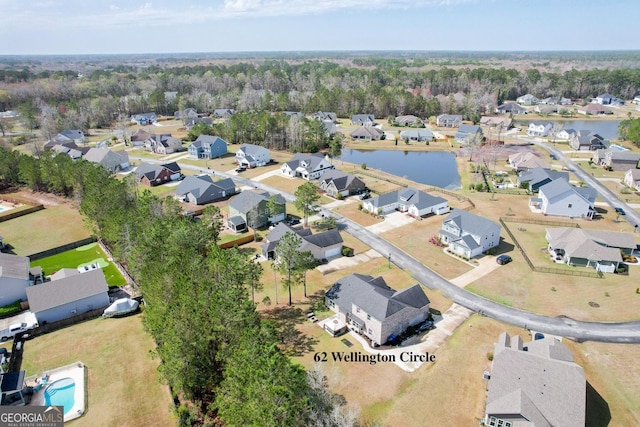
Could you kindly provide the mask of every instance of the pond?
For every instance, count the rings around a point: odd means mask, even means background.
[[[455,153],[435,151],[404,151],[382,150],[366,150],[344,149],[340,158],[344,161],[359,165],[366,164],[368,168],[378,169],[391,174],[409,179],[416,182],[448,189],[459,189],[461,185],[455,157]]]
[[[617,120],[569,120],[565,121],[543,120],[517,120],[517,123],[522,125],[524,130],[532,122],[544,123],[549,122],[553,124],[559,123],[566,129],[582,130],[582,129],[594,131],[604,138],[607,139],[618,139],[618,127],[621,121]]]

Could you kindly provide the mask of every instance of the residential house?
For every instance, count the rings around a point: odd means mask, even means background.
[[[553,104],[552,105],[546,104],[539,104],[534,107],[534,111],[541,114],[556,114],[559,112],[559,108],[557,105]]]
[[[409,187],[387,193],[368,199],[363,202],[363,209],[367,211],[380,214],[384,214],[398,210],[402,212],[406,212],[415,217],[421,217],[433,213],[438,214],[442,214],[449,211],[448,201],[442,197],[434,196],[422,191]]]
[[[295,117],[299,119],[303,118],[304,116],[304,114],[300,112],[296,111],[283,111],[282,113],[290,118]]]
[[[571,148],[578,151],[595,150],[608,148],[609,144],[603,137],[596,133],[592,131],[586,130],[579,130],[569,138],[569,144]]]
[[[130,140],[132,145],[132,146],[136,147],[143,146],[147,140],[151,137],[152,134],[148,132],[143,129],[137,129],[131,136]]]
[[[591,102],[595,104],[606,105],[624,105],[624,100],[620,99],[609,93],[603,93],[592,99]]]
[[[243,143],[236,152],[236,160],[239,165],[249,168],[263,166],[270,162],[270,151],[266,148],[258,145]]]
[[[375,124],[375,119],[374,115],[370,114],[356,114],[351,116],[351,123],[352,125],[363,126],[374,126]]]
[[[234,217],[229,217],[227,220],[227,227],[237,233],[239,233],[244,232],[248,230],[247,227],[246,221],[240,216],[232,216]]]
[[[98,268],[81,273],[76,269],[69,269],[63,277],[53,275],[50,282],[27,288],[27,293],[30,309],[36,316],[40,324],[50,323],[58,321],[93,310],[104,308],[109,305],[108,286],[101,268]]]
[[[448,249],[455,253],[470,259],[483,253],[499,245],[500,241],[501,226],[494,222],[483,217],[458,209],[454,209],[445,219],[439,232],[439,237],[443,243],[448,244]]]
[[[484,116],[480,119],[480,125],[492,128],[500,128],[503,130],[507,130],[511,127],[512,123],[512,119],[508,117]]]
[[[157,122],[158,120],[157,115],[153,112],[149,112],[151,113],[145,113],[135,114],[131,116],[131,123],[135,123],[135,124],[143,126],[147,125],[151,125]]]
[[[573,136],[577,134],[577,131],[573,129],[569,128],[565,129],[563,129],[555,134],[557,139],[566,140],[570,140]]]
[[[383,130],[377,127],[367,126],[361,126],[350,132],[350,137],[355,140],[373,141],[385,139],[385,135]]]
[[[38,267],[30,268],[30,261],[28,257],[21,256],[3,253],[0,252],[0,306],[9,305],[19,300],[23,301],[27,299],[26,289],[38,281],[42,282],[42,270]]]
[[[630,151],[626,150],[622,151],[616,148],[609,148],[605,149],[599,149],[595,151],[592,160],[594,164],[602,166],[609,170],[620,171],[624,171],[637,168],[640,161],[640,153]]]
[[[585,115],[609,115],[614,113],[609,107],[595,103],[590,104],[585,105],[587,106],[582,106],[577,108],[577,113]]]
[[[186,109],[178,111],[177,110],[174,114],[175,119],[184,121],[191,120],[198,118],[198,113],[196,109],[194,108],[186,108]]]
[[[328,112],[318,111],[318,112],[311,114],[311,118],[321,121],[330,121],[334,123],[338,122],[336,113],[334,112]]]
[[[530,191],[534,193],[538,191],[540,187],[556,179],[562,179],[568,182],[569,180],[569,172],[556,171],[539,167],[537,167],[521,172],[518,176],[517,183],[521,188],[523,184],[527,184]]]
[[[394,118],[394,124],[397,126],[418,126],[422,124],[422,120],[419,118],[413,115],[401,115]]]
[[[455,141],[462,143],[470,143],[474,142],[474,138],[478,143],[483,137],[483,132],[479,125],[461,124],[458,129],[455,135]]]
[[[201,123],[207,125],[211,126],[213,123],[213,119],[210,117],[195,117],[197,118],[187,119],[185,122],[185,128],[189,131],[196,125]]]
[[[405,141],[407,140],[420,142],[425,141],[433,141],[434,135],[432,131],[426,128],[420,128],[418,129],[413,129],[405,130],[400,132],[400,138]]]
[[[200,159],[212,159],[220,157],[227,153],[227,149],[228,143],[218,136],[200,135],[193,143],[188,146],[188,152],[190,157]]]
[[[178,95],[178,92],[176,91],[165,91],[164,94],[164,98],[166,102],[172,102],[176,100]]]
[[[161,165],[153,164],[143,162],[136,168],[135,173],[140,183],[147,186],[156,186],[168,182],[178,180],[182,175],[180,166],[175,162],[166,163]]]
[[[51,148],[56,145],[61,145],[66,146],[70,148],[78,148],[76,144],[84,143],[86,142],[86,138],[84,134],[81,130],[71,129],[66,129],[53,137],[42,147],[46,150],[52,149]]]
[[[344,197],[361,192],[366,188],[366,184],[360,179],[354,175],[333,169],[323,173],[319,180],[320,188],[327,193],[335,197],[339,194]]]
[[[282,174],[291,177],[300,177],[307,180],[316,179],[320,178],[323,173],[334,168],[327,156],[320,153],[307,154],[303,153],[296,153],[292,160],[283,164],[280,169]]]
[[[246,224],[253,228],[259,228],[271,223],[276,223],[282,221],[286,218],[286,202],[282,195],[278,194],[273,195],[277,208],[276,212],[271,212],[269,208],[269,201],[272,195],[264,191],[256,191],[248,190],[242,192],[230,200],[229,205],[229,218],[239,216],[244,220]]]
[[[175,191],[176,197],[179,201],[190,203],[197,205],[202,205],[220,200],[230,196],[236,194],[235,183],[229,177],[215,182],[210,175],[200,175],[198,176],[187,176],[177,187]]]
[[[528,125],[527,135],[532,136],[539,136],[544,137],[548,136],[550,131],[552,128],[552,123],[548,122],[533,122]]]
[[[640,104],[640,95],[636,95],[631,102],[633,104]]]
[[[562,97],[550,97],[540,100],[540,104],[553,105],[563,105],[561,106],[571,105],[572,103],[571,99]]]
[[[327,136],[331,136],[337,133],[338,132],[336,123],[330,120],[324,120],[321,122],[325,131],[325,135]]]
[[[492,365],[488,383],[488,392],[483,425],[493,427],[544,426],[585,427],[587,398],[585,374],[582,368],[574,362],[572,352],[556,338],[546,337],[525,344],[519,336],[511,337],[506,333],[501,333],[494,348]]]
[[[566,181],[562,179],[556,179],[540,187],[538,198],[530,198],[529,205],[532,211],[538,211],[546,215],[562,216],[572,218],[592,219],[596,213],[594,205],[597,192],[593,189],[588,187],[574,187]]]
[[[462,116],[460,115],[441,114],[436,117],[436,125],[440,127],[459,127],[462,123]]]
[[[550,169],[550,165],[545,161],[539,157],[537,153],[530,151],[524,152],[519,152],[509,155],[508,159],[508,163],[512,168],[518,172],[530,170],[535,168]]]
[[[229,118],[235,113],[235,109],[225,108],[222,108],[218,109],[214,109],[213,116],[215,118]]]
[[[180,151],[182,148],[182,140],[171,136],[171,134],[151,134],[149,138],[145,141],[144,145],[146,150],[154,153],[159,154],[165,155]]]
[[[539,99],[531,94],[524,94],[526,95],[521,96],[516,99],[516,102],[521,105],[525,105],[529,106],[536,105],[539,103]]]
[[[514,102],[507,102],[497,107],[495,111],[498,114],[511,114],[515,115],[520,114],[527,114],[527,109]]]
[[[122,150],[118,151],[112,151],[107,148],[91,148],[84,155],[84,159],[91,162],[100,164],[111,172],[116,172],[127,169],[129,166],[129,157],[126,151]]]
[[[631,188],[637,190],[635,191],[640,191],[640,169],[631,168],[626,172],[623,180],[624,184]]]
[[[333,311],[337,313],[337,321],[352,330],[369,338],[373,347],[387,342],[397,336],[401,335],[408,327],[416,325],[427,319],[430,301],[419,284],[397,291],[387,285],[384,278],[354,273],[340,279],[325,293],[325,304]]]
[[[52,147],[50,151],[51,151],[52,155],[63,154],[70,158],[74,160],[80,159],[85,153],[89,151],[89,147],[77,148],[78,149],[68,147],[68,146],[58,144]]]
[[[565,227],[546,229],[546,237],[548,244],[548,250],[556,262],[561,261],[572,266],[590,267],[605,273],[614,273],[622,261],[621,253],[630,254],[635,250],[636,246],[633,234],[620,232],[592,230],[586,230],[581,228]]]
[[[343,240],[339,232],[336,228],[313,234],[310,228],[293,228],[281,221],[270,231],[261,247],[263,256],[268,259],[277,259],[276,247],[282,237],[289,232],[297,234],[301,239],[301,243],[299,247],[299,252],[310,251],[316,260],[322,261],[338,256],[342,255]]]

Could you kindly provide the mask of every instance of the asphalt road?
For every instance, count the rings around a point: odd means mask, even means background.
[[[405,252],[358,224],[334,212],[321,210],[324,215],[334,216],[342,229],[360,240],[386,257],[390,257],[390,262],[407,272],[418,281],[431,289],[438,289],[455,302],[481,315],[490,317],[500,321],[528,329],[554,335],[567,337],[579,341],[593,341],[623,343],[640,343],[640,321],[615,323],[578,321],[565,317],[549,317],[505,306],[479,296],[454,285]],[[295,197],[276,188],[238,176],[216,171],[216,176],[233,178],[238,183],[274,193],[279,193],[288,201],[294,201]],[[579,169],[557,150],[543,144],[539,144],[567,162],[567,166],[573,169]],[[214,173],[195,166],[181,164],[181,168]],[[586,182],[595,181],[588,176],[580,177]],[[613,194],[609,192],[613,204],[617,200]],[[596,189],[605,187],[593,185]],[[159,160],[152,163],[161,163]]]

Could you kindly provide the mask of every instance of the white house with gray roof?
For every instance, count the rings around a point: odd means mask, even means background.
[[[468,143],[473,142],[474,139],[483,138],[483,132],[479,125],[461,124],[458,129],[454,137],[456,142],[464,143]]]
[[[620,232],[589,230],[578,228],[559,227],[546,229],[546,237],[548,244],[548,249],[556,261],[561,260],[568,265],[594,268],[599,271],[613,274],[622,261],[621,252],[631,254],[636,247],[636,243],[633,234]]]
[[[526,343],[519,336],[511,337],[505,332],[500,335],[494,349],[494,353],[490,375],[484,421],[484,426],[501,427],[550,427],[554,426],[573,427],[584,427],[586,415],[586,382],[583,368],[575,363],[571,351],[562,344],[558,339],[549,337]]]
[[[528,125],[527,134],[529,136],[535,136],[544,137],[548,136],[553,126],[551,122],[533,122]]]
[[[538,192],[540,187],[556,179],[563,179],[568,182],[569,180],[569,172],[557,171],[537,167],[523,172],[518,175],[517,184],[520,187],[527,183],[530,192]]]
[[[325,304],[338,315],[340,321],[344,323],[352,330],[369,338],[373,345],[384,344],[394,335],[399,336],[409,327],[423,322],[428,317],[430,301],[419,284],[397,291],[390,287],[381,276],[376,278],[372,276],[353,273],[340,279],[325,293]]]
[[[432,131],[428,129],[424,128],[420,128],[416,129],[411,129],[400,132],[400,138],[403,140],[415,141],[419,142],[426,141],[431,141],[434,139],[434,135]]]
[[[351,123],[352,125],[363,126],[374,126],[375,124],[375,119],[374,115],[370,114],[356,114],[351,116]]]
[[[419,118],[414,115],[401,115],[394,118],[394,124],[398,126],[416,126],[422,124],[422,122],[420,118]]]
[[[436,125],[440,127],[459,127],[462,123],[462,115],[441,114],[436,117]]]
[[[235,155],[236,160],[240,166],[251,168],[263,166],[270,162],[270,152],[267,148],[257,145],[245,143],[238,148]]]
[[[381,140],[385,138],[385,133],[381,128],[370,126],[361,126],[349,133],[350,137],[355,140],[374,141]]]
[[[35,269],[30,269],[30,261],[28,257],[21,256],[10,254],[0,253],[0,306],[11,304],[19,300],[27,300],[26,288],[35,283],[35,275],[41,275],[41,269],[37,274]]]
[[[363,202],[363,209],[373,213],[386,214],[398,210],[402,212],[406,212],[415,217],[421,217],[433,213],[438,214],[442,214],[449,211],[448,201],[442,197],[434,196],[422,191],[409,187],[403,189],[397,190],[368,199]]]
[[[516,102],[521,105],[528,105],[526,106],[536,105],[540,102],[538,98],[531,94],[524,94],[526,95],[521,96],[516,99]]]
[[[63,276],[52,276],[52,281],[27,288],[27,293],[30,309],[36,316],[40,324],[54,322],[93,310],[103,308],[109,305],[108,286],[101,268],[80,273],[77,269],[66,269]]]
[[[566,181],[562,179],[556,179],[544,185],[539,188],[539,193],[537,198],[530,198],[529,203],[530,209],[535,212],[540,212],[546,215],[562,216],[573,218],[592,219],[596,213],[594,206],[595,200],[597,193],[593,188],[587,187],[574,187]]]
[[[493,221],[460,209],[454,209],[445,219],[439,232],[439,237],[443,243],[448,244],[448,248],[453,252],[470,259],[485,252],[490,249],[499,246],[500,240],[501,226]]]
[[[283,175],[290,177],[300,177],[307,180],[316,179],[320,178],[324,172],[334,168],[330,161],[328,156],[318,153],[309,154],[303,153],[296,153],[291,161],[285,163],[281,166],[280,170]]]

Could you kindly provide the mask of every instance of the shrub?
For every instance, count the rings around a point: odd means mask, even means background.
[[[367,169],[367,165],[366,163],[362,163],[361,166],[362,169],[365,170]]]
[[[492,352],[488,352],[486,355],[486,356],[489,361],[493,361],[494,357],[494,354]]]
[[[358,205],[358,210],[362,211],[363,209],[363,205],[364,204],[360,203]]]
[[[10,316],[21,311],[21,302],[22,301],[18,300],[10,304],[0,307],[0,318],[2,318]]]
[[[342,248],[342,255],[348,257],[349,257],[353,256],[354,250],[351,248],[345,246],[345,247]]]

